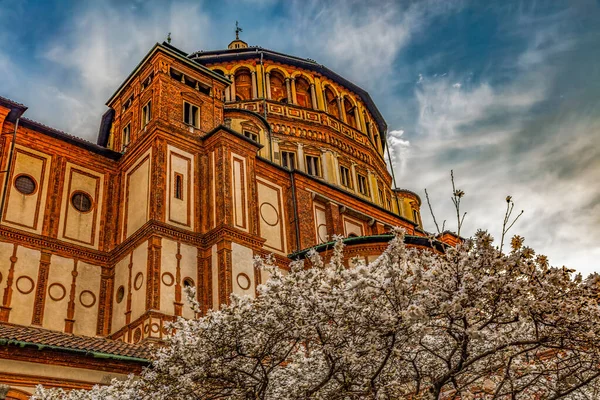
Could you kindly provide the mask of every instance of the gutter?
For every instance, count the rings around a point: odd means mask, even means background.
[[[38,350],[42,350],[46,349],[64,351],[82,354],[86,356],[90,355],[95,358],[106,359],[112,359],[122,361],[126,361],[142,363],[150,363],[150,360],[143,358],[129,356],[125,356],[101,352],[92,351],[68,348],[59,346],[49,345],[10,339],[0,339],[0,345],[16,345],[20,347],[30,346],[37,347]]]

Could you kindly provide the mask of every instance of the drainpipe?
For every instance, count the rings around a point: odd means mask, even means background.
[[[265,121],[266,119],[268,123],[267,116],[266,91],[264,64],[263,63],[263,50],[260,53],[260,60],[262,79],[262,87],[263,97],[262,95],[263,103],[263,110]],[[271,162],[273,162],[273,158],[272,135],[270,125],[268,130],[269,150],[269,158]]]
[[[16,118],[15,127],[14,129],[12,142],[8,160],[7,169],[1,172],[7,174],[5,175],[4,184],[0,205],[0,224],[3,218],[4,206],[7,189],[9,183],[8,180],[10,176],[10,172],[12,167],[12,162],[13,156],[16,140],[17,131],[19,123],[20,118]]]
[[[291,183],[292,199],[294,216],[294,220],[296,235],[296,252],[300,251],[300,233],[298,217],[297,201],[295,183],[294,171],[290,169],[290,179]]]

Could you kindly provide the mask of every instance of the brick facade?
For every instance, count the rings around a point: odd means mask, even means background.
[[[97,336],[135,345],[161,340],[168,334],[163,325],[177,316],[193,317],[181,294],[185,285],[194,285],[204,311],[228,302],[230,293],[254,295],[263,278],[252,266],[252,255],[273,254],[281,268],[287,268],[292,255],[329,240],[335,234],[364,237],[383,234],[394,226],[404,227],[409,235],[423,236],[419,214],[420,199],[412,192],[394,189],[384,161],[385,123],[366,92],[321,66],[277,53],[259,55],[244,55],[245,48],[189,56],[165,43],[154,47],[108,101],[109,112],[103,118],[97,146],[22,117],[27,107],[0,97],[0,167],[8,172],[2,179],[3,203],[0,228],[0,322],[9,326],[35,326],[52,332],[84,338]],[[22,347],[0,345],[0,358],[44,365],[48,374],[35,377],[0,371],[0,381],[26,391],[37,383],[69,387],[86,387],[97,382],[89,370],[118,374],[138,371],[144,361],[112,359],[105,362],[73,352],[68,343],[38,353],[34,359],[26,361],[36,341]],[[272,100],[266,81],[278,74],[302,83],[290,83],[289,103]],[[376,256],[386,244],[364,240],[360,244],[350,245],[348,255]],[[326,108],[327,90],[334,91],[352,107],[337,115]],[[52,377],[68,364],[84,371],[81,380],[62,380]],[[16,185],[17,176],[25,176],[34,186],[32,194]],[[352,170],[351,182],[341,181],[339,165],[348,165]],[[234,97],[236,81],[244,94],[252,98]],[[76,193],[82,193],[89,203],[75,203]],[[235,75],[250,70],[251,82]],[[235,62],[230,57],[238,50],[242,56]]]

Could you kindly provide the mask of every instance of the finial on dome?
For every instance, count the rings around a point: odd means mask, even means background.
[[[248,44],[239,38],[239,33],[243,31],[243,30],[239,25],[239,23],[236,19],[236,27],[235,32],[236,36],[235,40],[231,42],[228,46],[229,49],[236,49],[247,48]]]
[[[236,19],[236,27],[235,31],[236,35],[236,40],[240,40],[239,37],[239,33],[243,31],[243,30],[239,25],[238,21]]]

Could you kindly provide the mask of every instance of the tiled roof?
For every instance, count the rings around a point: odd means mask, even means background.
[[[27,344],[36,345],[41,349],[45,347],[67,351],[71,351],[112,358],[143,362],[150,359],[150,346],[126,343],[105,338],[77,335],[28,326],[23,326],[4,323],[0,323],[0,345],[20,344],[18,345]]]
[[[21,118],[21,125],[36,131],[58,139],[103,156],[117,161],[123,154],[111,150],[93,143],[81,138],[48,126],[39,122],[26,118]]]
[[[22,104],[8,98],[1,96],[0,97],[0,101],[5,102],[5,103],[20,107],[27,108],[27,107]]]

